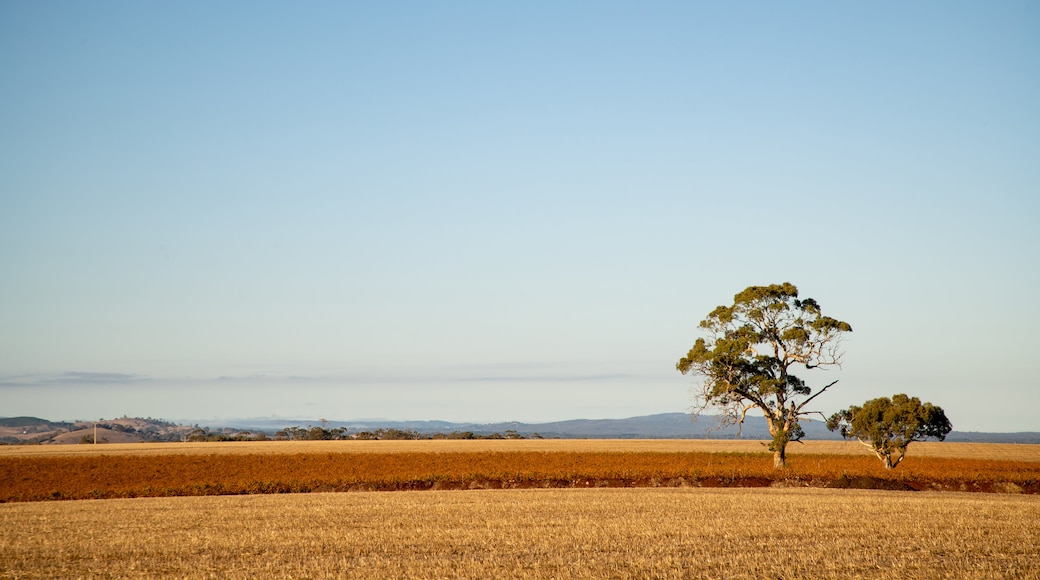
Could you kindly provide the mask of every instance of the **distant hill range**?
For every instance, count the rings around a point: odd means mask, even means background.
[[[238,428],[272,432],[290,426],[321,426],[329,428],[344,428],[349,431],[374,431],[380,429],[396,429],[428,434],[459,432],[471,432],[477,435],[512,432],[527,437],[536,435],[547,438],[732,439],[738,437],[737,429],[732,426],[720,429],[717,416],[705,415],[695,417],[685,413],[667,413],[619,419],[581,419],[541,423],[506,422],[494,423],[459,423],[440,421],[393,421],[387,420],[321,421],[295,422],[284,419],[227,420],[228,425]],[[946,441],[973,442],[1029,443],[1040,444],[1040,432],[1004,433],[990,433],[953,431]],[[766,421],[761,417],[749,417],[741,430],[740,438],[756,440],[770,438]],[[826,440],[837,440],[842,438],[836,433],[828,431],[822,421],[802,422],[807,439]]]
[[[66,422],[56,422],[34,417],[10,417],[0,419],[0,444],[44,444],[95,443],[95,434],[97,443],[121,443],[179,441],[193,428],[158,419],[125,417],[109,420]]]
[[[253,419],[229,419],[205,429],[210,434],[215,428],[229,435],[241,431],[262,432],[272,435],[285,428],[319,426],[330,429],[341,428],[348,432],[376,431],[382,429],[394,429],[428,435],[470,432],[475,435],[511,434],[524,437],[538,436],[546,438],[691,439],[731,439],[739,437],[735,427],[718,428],[717,416],[703,415],[697,418],[685,413],[667,413],[621,419],[581,419],[541,423],[506,422],[494,423],[459,423],[440,421],[400,421],[378,420],[331,421],[271,418]],[[54,422],[34,417],[0,418],[0,444],[93,443],[95,422]],[[162,420],[123,417],[119,419],[97,421],[97,438],[99,443],[123,443],[149,441],[181,441],[198,429],[198,425],[190,426]],[[953,431],[946,441],[1040,444],[1040,432],[997,433]],[[751,417],[744,423],[740,438],[754,440],[770,439],[764,417]],[[821,420],[802,423],[808,440],[840,439],[839,435],[827,430]]]

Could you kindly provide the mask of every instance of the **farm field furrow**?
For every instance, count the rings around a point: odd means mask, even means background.
[[[114,577],[255,578],[847,578],[909,579],[1040,578],[1034,543],[1040,535],[1040,496],[804,489],[644,489],[451,491],[416,493],[336,493],[21,503],[0,505],[0,578]]]
[[[791,455],[787,470],[774,471],[770,453],[582,451],[580,442],[576,450],[538,451],[483,451],[421,453],[408,451],[354,453],[338,452],[279,453],[141,454],[0,455],[0,502],[174,496],[258,494],[327,491],[404,490],[557,487],[798,486],[1029,493],[1040,493],[1040,462],[911,456],[896,470],[884,470],[876,458],[864,455],[808,454]]]

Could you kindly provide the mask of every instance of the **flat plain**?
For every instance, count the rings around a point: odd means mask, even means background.
[[[531,451],[536,452],[570,451],[577,452],[647,452],[766,453],[768,441],[737,439],[524,439],[479,440],[383,440],[361,441],[277,441],[207,442],[52,445],[18,445],[0,446],[0,457],[88,455],[254,454],[343,453],[390,453],[413,452],[430,453]],[[984,459],[1040,462],[1040,445],[1029,444],[925,442],[917,442],[910,446],[909,456]],[[857,442],[836,440],[815,440],[789,444],[787,451],[789,455],[831,454],[872,456],[869,450]]]
[[[616,440],[507,440],[503,441],[374,441],[15,446],[0,448],[0,536],[0,578],[127,577],[250,578],[259,577],[462,578],[1040,578],[1035,545],[1040,533],[1040,445],[914,443],[905,463],[888,474],[860,444],[826,441],[790,446],[788,469],[778,476],[771,468],[771,456],[758,441]],[[918,492],[828,488],[831,483],[859,481]],[[357,491],[368,489],[421,489],[430,491]],[[290,493],[347,490],[351,493]],[[933,489],[1002,492],[968,493]]]
[[[327,493],[21,503],[0,505],[0,578],[143,577],[234,578],[900,578],[1040,578],[1035,539],[1040,537],[1040,502],[1036,496],[998,494],[800,489],[642,488],[638,489],[540,489],[464,491]]]

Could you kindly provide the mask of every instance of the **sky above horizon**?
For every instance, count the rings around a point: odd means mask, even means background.
[[[823,413],[902,391],[942,406],[959,431],[1036,431],[1040,391],[1033,334],[1040,314],[1040,5],[1030,2],[800,3],[590,2],[0,2],[0,416],[32,415],[61,421],[126,415],[199,420],[245,417],[490,421],[624,417],[689,410],[695,381],[674,368],[700,334],[697,323],[745,287],[790,281],[831,315],[852,324],[842,370],[804,374],[811,386],[841,381],[817,400]]]

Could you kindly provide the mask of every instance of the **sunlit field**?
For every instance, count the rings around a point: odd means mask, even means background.
[[[300,442],[29,446],[4,448],[0,456],[0,502],[341,491],[378,491],[554,487],[764,487],[769,486],[1040,493],[1040,445],[912,445],[910,457],[895,470],[887,470],[859,444],[823,442],[800,446],[790,454],[787,469],[773,470],[771,456],[758,441],[648,441],[558,440],[554,441],[432,441]]]
[[[270,441],[105,444],[97,445],[22,445],[0,446],[0,456],[86,455],[219,454],[323,453],[466,452],[510,451],[639,452],[714,452],[757,453],[766,452],[769,442],[756,440],[610,439],[551,439],[479,440],[393,440],[351,441]],[[1040,461],[1040,445],[1027,444],[917,442],[910,446],[909,456],[991,459],[1014,461]],[[787,449],[788,455],[813,454],[872,455],[870,451],[860,443],[852,441],[816,440],[790,444]]]
[[[448,491],[390,493],[366,492],[21,503],[0,505],[0,578],[127,577],[265,578],[270,577],[434,578],[920,578],[1040,578],[1035,539],[1040,537],[1040,497],[1019,495],[802,489],[645,489]]]
[[[662,440],[458,440],[454,441],[333,441],[34,446],[0,447],[0,553],[0,578],[143,577],[255,578],[260,577],[453,578],[686,578],[1040,578],[1035,546],[1040,531],[1040,445],[915,443],[901,467],[887,472],[861,444],[845,442],[814,442],[790,446],[788,470],[776,471],[762,442]]]

